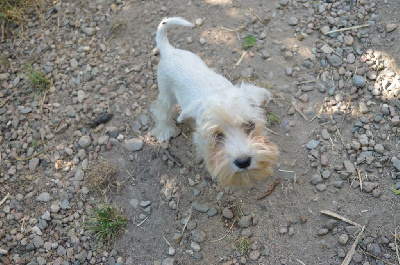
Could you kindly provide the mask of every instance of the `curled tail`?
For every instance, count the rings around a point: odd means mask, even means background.
[[[167,38],[167,29],[172,25],[178,25],[190,27],[194,26],[193,24],[180,17],[174,17],[170,18],[166,18],[162,20],[158,27],[158,29],[156,35],[156,39],[157,47],[160,51],[160,53],[169,48],[172,47],[169,43],[168,39]]]

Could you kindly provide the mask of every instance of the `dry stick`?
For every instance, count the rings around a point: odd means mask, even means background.
[[[320,212],[327,215],[337,218],[343,221],[353,225],[362,228],[360,227],[364,227],[363,226],[355,222],[350,220],[335,213],[327,210],[321,210]]]
[[[230,233],[231,233],[231,231],[233,227],[234,223],[235,225],[236,220],[236,218],[232,223],[232,224],[227,233],[222,237],[218,239],[211,241],[209,242],[212,243],[219,241],[223,239]]]
[[[266,130],[276,135],[277,135],[279,134],[273,131],[268,128],[266,128]]]
[[[395,242],[396,255],[398,260],[399,265],[400,265],[400,258],[399,251],[397,243],[397,230],[396,221],[394,221],[395,228],[395,232],[394,236]]]
[[[187,221],[186,221],[181,233],[182,236],[184,232],[191,217],[192,212],[192,208],[191,206],[190,211]]]
[[[361,170],[358,170],[357,174],[358,172],[358,176],[360,184],[360,189],[362,192],[363,188],[363,184],[361,176]]]
[[[305,265],[305,263],[304,263],[300,260],[296,258],[296,259],[300,264]]]
[[[308,122],[310,120],[303,114],[304,113],[300,111],[294,103],[293,101],[292,104],[296,111]]]
[[[238,61],[234,66],[234,67],[239,66],[239,65],[243,59],[246,55],[247,53],[247,51],[244,51],[242,54],[242,55]]]
[[[149,217],[148,215],[143,221],[138,224],[137,223],[137,227],[141,226]]]
[[[0,103],[0,108],[4,106],[5,105],[7,101],[11,99],[15,93],[15,92],[10,95],[10,96]]]
[[[351,27],[343,28],[335,30],[334,30],[324,33],[324,35],[326,35],[337,32],[345,31],[353,29],[361,28],[365,27],[369,27],[371,25],[369,24],[363,24],[365,25],[360,25]]]
[[[271,21],[269,20],[264,20],[259,17],[251,7],[248,7],[248,8],[257,18],[262,24],[267,24]]]
[[[333,48],[332,48],[325,42],[321,40],[322,42],[330,48],[332,52],[338,56],[343,59],[343,57],[339,54],[334,51]]]
[[[298,82],[297,85],[308,84],[309,83],[313,83],[317,81],[315,80],[310,80],[308,81]]]
[[[170,247],[172,247],[172,246],[167,240],[164,235],[163,238]]]
[[[21,161],[26,161],[39,155],[45,151],[43,150],[29,157],[25,158],[15,157],[16,160]]]
[[[7,200],[10,195],[9,191],[6,196],[1,200],[3,201],[0,201],[0,206]]]
[[[355,240],[352,245],[349,251],[346,256],[341,265],[348,265],[350,262],[355,252],[355,249],[357,245],[359,240],[364,232],[365,226],[362,226],[361,230],[355,239]]]
[[[391,263],[384,260],[368,252],[361,250],[359,252],[366,254],[376,259],[381,261],[386,264],[391,265],[397,265],[392,263]]]

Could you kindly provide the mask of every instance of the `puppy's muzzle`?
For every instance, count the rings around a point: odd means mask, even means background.
[[[239,158],[234,161],[234,163],[237,167],[241,169],[245,169],[249,167],[251,163],[251,157],[246,157],[242,158]]]

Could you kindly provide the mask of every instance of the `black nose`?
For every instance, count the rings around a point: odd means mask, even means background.
[[[251,162],[251,157],[246,157],[244,158],[240,158],[235,160],[234,163],[238,168],[244,169],[250,166]]]

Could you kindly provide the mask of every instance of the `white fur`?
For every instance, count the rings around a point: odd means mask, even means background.
[[[176,137],[179,133],[179,128],[175,125],[174,116],[175,104],[179,104],[181,112],[177,119],[178,123],[187,118],[193,118],[196,122],[196,129],[194,140],[198,155],[205,160],[207,165],[207,159],[212,159],[209,148],[215,139],[216,130],[224,134],[223,149],[227,159],[235,160],[244,157],[252,157],[251,164],[247,169],[238,168],[232,161],[232,173],[257,168],[257,148],[254,148],[252,138],[243,131],[243,124],[249,121],[264,124],[264,110],[259,107],[271,99],[271,93],[265,89],[249,84],[243,83],[239,86],[235,86],[225,78],[211,70],[198,56],[191,52],[175,48],[169,44],[166,34],[167,29],[172,25],[193,26],[193,24],[181,18],[167,18],[160,23],[156,36],[157,46],[160,52],[160,59],[157,71],[158,75],[158,81],[159,95],[153,112],[155,117],[155,127],[151,132],[160,142],[167,141],[172,137]],[[215,173],[209,172],[215,177]]]

